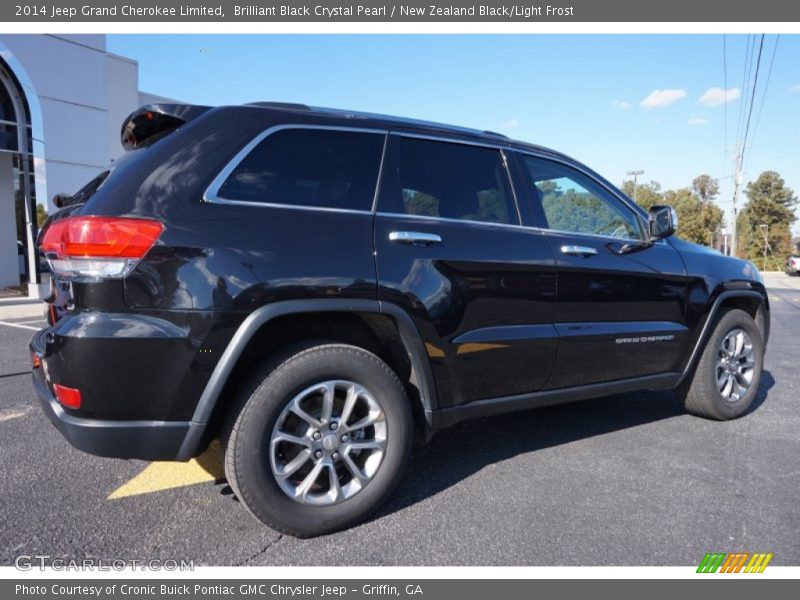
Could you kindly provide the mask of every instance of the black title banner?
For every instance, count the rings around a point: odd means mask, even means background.
[[[153,0],[118,2],[75,0],[60,0],[56,2],[1,3],[0,20],[7,22],[144,22],[454,22],[757,22],[785,22],[800,21],[800,2],[781,0],[761,0],[757,2],[746,2],[741,0],[646,2],[639,0],[556,0],[550,3],[485,0],[476,3],[468,0],[447,0],[441,3],[422,0],[407,0],[403,2],[387,2],[376,0],[357,2],[290,0],[209,0],[202,2],[171,0]]]
[[[469,579],[435,580],[365,580],[345,579],[323,580],[238,580],[227,579],[182,581],[178,580],[97,580],[61,579],[0,580],[0,592],[3,598],[18,600],[132,600],[136,599],[173,600],[394,600],[483,600],[501,597],[505,600],[527,600],[541,596],[593,597],[606,595],[636,598],[645,596],[652,600],[672,600],[676,598],[699,598],[708,596],[709,584],[704,582],[699,587],[696,579],[648,580],[473,580]],[[723,578],[712,584],[715,593],[729,600],[738,600],[766,594],[776,597],[789,597],[796,582],[789,580],[770,579],[758,581],[744,578]]]

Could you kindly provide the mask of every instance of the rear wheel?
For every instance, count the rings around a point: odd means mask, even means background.
[[[412,444],[412,421],[409,403],[404,388],[392,370],[375,355],[357,347],[339,344],[321,344],[297,353],[254,381],[243,393],[238,414],[231,420],[226,447],[226,475],[239,500],[259,519],[276,530],[299,537],[307,537],[332,532],[360,521],[385,499],[402,475]]]
[[[687,411],[698,416],[721,420],[736,418],[745,413],[752,403],[757,393],[763,366],[764,349],[761,334],[754,320],[745,311],[734,309],[724,313],[719,320],[702,354],[685,397],[684,404]]]

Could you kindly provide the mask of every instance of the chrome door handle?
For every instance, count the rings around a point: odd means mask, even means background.
[[[561,247],[561,251],[563,254],[579,256],[591,256],[597,254],[597,250],[592,247],[573,245],[564,245]]]
[[[441,243],[442,239],[439,235],[421,232],[405,231],[392,231],[389,235],[389,240],[395,242],[412,245],[422,246],[426,246],[437,243]]]

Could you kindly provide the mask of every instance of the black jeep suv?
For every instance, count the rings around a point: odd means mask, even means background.
[[[80,191],[46,227],[39,242],[60,292],[51,298],[50,325],[32,339],[33,380],[45,412],[70,443],[85,452],[112,457],[185,461],[200,454],[214,437],[223,440],[227,478],[241,502],[261,521],[280,531],[302,537],[333,531],[357,522],[385,499],[401,476],[413,442],[463,419],[635,390],[679,390],[688,412],[714,419],[731,419],[747,412],[757,392],[769,326],[768,299],[758,270],[751,264],[675,238],[676,216],[669,206],[644,211],[605,179],[563,154],[491,133],[383,116],[278,103],[239,106],[149,105],[130,115],[122,129],[124,156]]]

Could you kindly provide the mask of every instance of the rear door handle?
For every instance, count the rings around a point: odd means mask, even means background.
[[[597,250],[592,247],[573,245],[564,245],[561,247],[561,251],[563,254],[579,256],[591,256],[597,254]]]
[[[389,241],[418,246],[427,246],[433,244],[437,244],[442,242],[442,238],[438,235],[429,233],[409,231],[392,231],[389,235]]]

